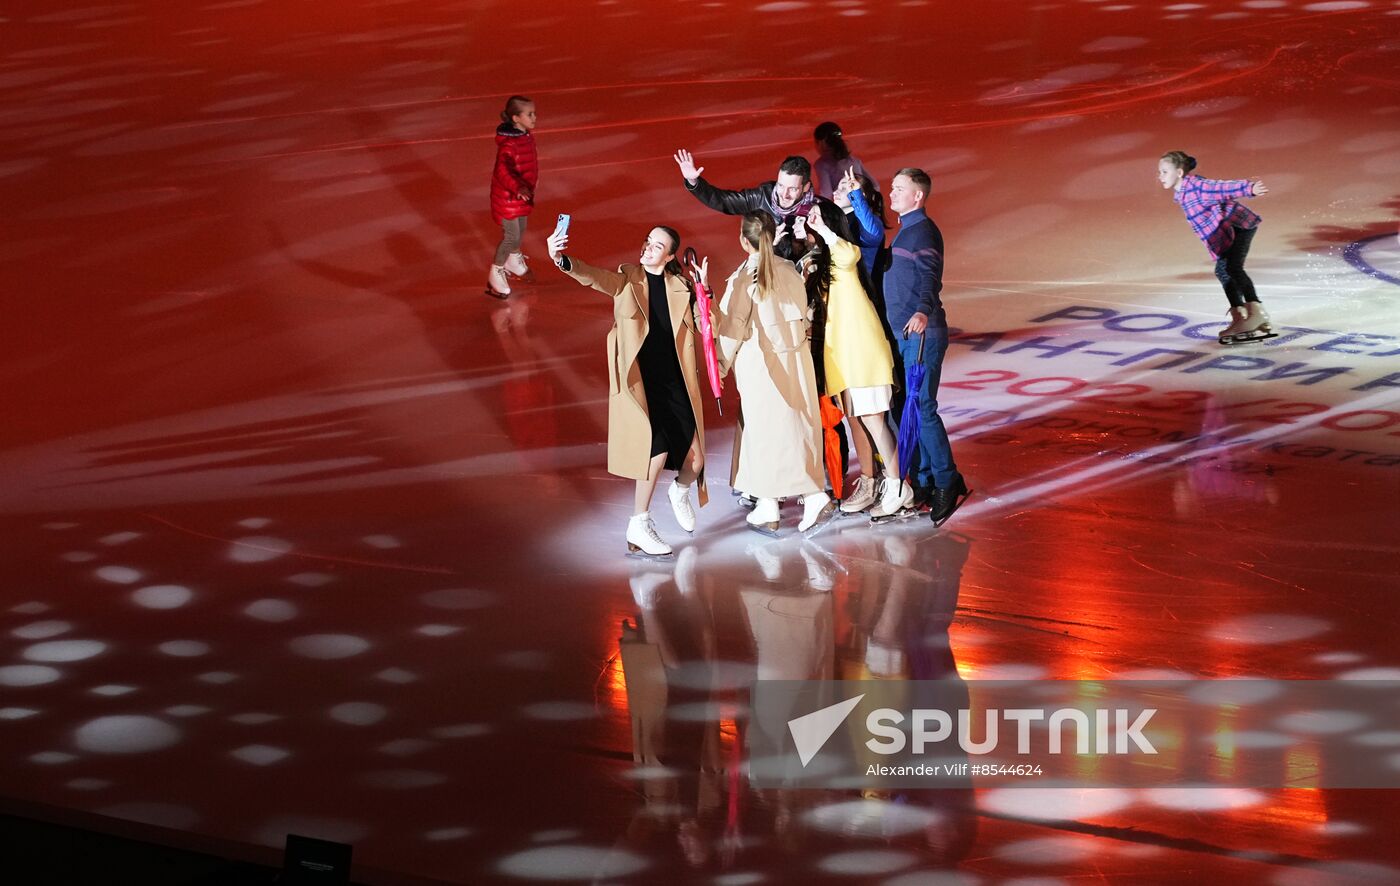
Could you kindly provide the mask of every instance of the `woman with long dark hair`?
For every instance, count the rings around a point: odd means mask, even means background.
[[[857,513],[870,509],[871,518],[882,521],[912,506],[913,492],[897,475],[898,460],[896,442],[888,421],[894,382],[892,355],[860,265],[861,257],[858,247],[843,237],[833,225],[844,227],[846,222],[833,205],[834,217],[826,219],[818,208],[813,210],[805,225],[815,239],[807,257],[809,298],[822,325],[823,394],[838,397],[849,422],[862,473],[850,495],[841,504],[842,513]],[[876,486],[875,452],[886,467],[886,478]]]

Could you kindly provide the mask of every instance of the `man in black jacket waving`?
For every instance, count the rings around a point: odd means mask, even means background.
[[[785,257],[796,261],[806,250],[805,218],[814,206],[831,202],[813,192],[811,184],[811,165],[803,156],[789,156],[781,164],[775,181],[770,181],[742,190],[728,190],[717,188],[702,177],[703,167],[697,168],[689,151],[681,148],[674,156],[686,183],[687,190],[709,208],[730,215],[741,215],[749,211],[766,210],[772,215],[780,232],[786,226],[793,236],[789,241],[780,237],[779,253],[783,254],[783,247],[790,243],[794,249]],[[835,217],[841,218],[840,210],[836,210]]]

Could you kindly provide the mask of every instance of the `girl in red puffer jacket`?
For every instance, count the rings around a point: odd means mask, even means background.
[[[528,217],[533,208],[534,192],[538,179],[538,157],[533,132],[537,125],[535,105],[530,99],[517,95],[510,98],[501,114],[502,123],[496,130],[497,153],[490,188],[490,204],[493,221],[502,226],[503,234],[488,276],[487,294],[502,299],[511,294],[507,274],[523,277],[530,272],[520,249]]]

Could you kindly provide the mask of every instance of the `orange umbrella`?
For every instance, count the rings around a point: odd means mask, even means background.
[[[843,418],[844,414],[832,397],[822,396],[819,402],[824,445],[824,461],[832,487],[834,497],[838,499],[843,497],[844,480],[840,447],[840,439],[836,429]]]

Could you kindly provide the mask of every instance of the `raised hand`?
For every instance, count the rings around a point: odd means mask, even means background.
[[[834,189],[834,194],[845,199],[850,192],[860,188],[860,183],[854,171],[854,167],[848,167]]]
[[[678,165],[683,176],[688,183],[694,184],[703,172],[705,167],[696,168],[692,155],[685,149],[680,149],[675,154],[673,158]]]
[[[556,229],[546,240],[548,254],[551,259],[557,263],[560,256],[566,251],[568,244],[568,236],[567,231]]]
[[[818,206],[814,205],[810,211],[806,218],[806,224],[819,234],[829,230],[821,214]]]
[[[1253,196],[1259,196],[1269,193],[1269,189],[1264,185],[1262,181],[1253,181],[1251,191]]]
[[[708,258],[706,255],[699,264],[692,260],[691,265],[701,285],[708,290],[709,286],[708,279]]]

